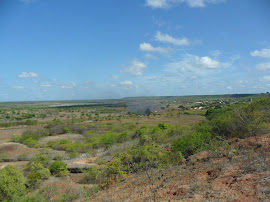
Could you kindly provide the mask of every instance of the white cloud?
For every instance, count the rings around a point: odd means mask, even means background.
[[[146,5],[153,8],[161,8],[163,9],[171,7],[181,3],[185,3],[190,7],[204,7],[208,4],[215,4],[227,1],[225,0],[146,0]]]
[[[190,42],[187,38],[183,37],[185,38],[175,38],[167,34],[163,34],[159,31],[158,31],[155,36],[155,40],[162,42],[173,43],[171,44],[183,46],[184,45],[189,45],[190,43]]]
[[[121,84],[119,85],[133,85],[133,82],[131,81],[124,81],[119,83]]]
[[[216,60],[214,60],[207,56],[203,57],[201,57],[195,56],[195,60],[198,66],[200,66],[204,68],[211,69],[221,68],[222,66],[220,62]]]
[[[171,6],[171,1],[167,0],[146,0],[146,5],[151,7],[154,8],[167,8]]]
[[[21,72],[23,73],[16,75],[20,78],[37,78],[38,76],[38,74],[34,72],[28,72],[30,73],[25,72]]]
[[[140,44],[140,49],[141,51],[152,52],[167,53],[171,50],[170,48],[154,47],[149,43],[144,43]]]
[[[69,82],[71,83],[68,83],[61,85],[61,88],[67,89],[71,89],[76,87],[78,85],[74,82]]]
[[[257,57],[270,58],[270,49],[263,49],[259,51],[257,50],[256,50],[250,53],[251,56]]]
[[[256,65],[256,69],[260,70],[261,71],[267,71],[265,70],[270,69],[270,62],[266,62],[268,63],[263,63]]]
[[[147,66],[145,63],[138,61],[140,60],[135,59],[133,61],[132,59],[130,66],[128,67],[123,71],[121,72],[124,73],[125,73],[136,76],[140,76],[143,75],[144,69],[148,67]]]
[[[262,76],[260,80],[265,81],[270,81],[270,76],[263,76],[263,78]]]
[[[230,64],[226,63],[223,63],[219,61],[213,59],[207,56],[201,57],[195,55],[187,54],[181,60],[167,64],[167,65],[165,69],[166,72],[176,73],[190,73],[192,72],[199,75],[205,75],[209,74],[209,70],[219,69],[227,67]]]

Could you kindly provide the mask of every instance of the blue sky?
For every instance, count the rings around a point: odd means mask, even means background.
[[[188,95],[240,93],[260,93],[270,91],[270,0],[128,0],[9,0],[0,0],[0,101],[60,100],[121,98],[129,96]]]

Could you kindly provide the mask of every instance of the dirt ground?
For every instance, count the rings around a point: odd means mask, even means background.
[[[20,126],[22,127],[14,128],[0,128],[0,144],[4,142],[5,142],[9,141],[11,137],[15,134],[16,135],[20,135],[24,132],[30,128],[25,126]]]
[[[112,184],[104,190],[97,193],[91,196],[90,201],[270,201],[270,134],[244,139],[234,144],[234,152],[221,153],[211,152],[207,152],[196,154],[184,164],[179,166],[175,166],[160,170],[155,169],[150,171],[128,175],[126,179],[119,183]]]
[[[20,167],[18,168],[21,169],[30,161],[17,161],[15,162],[0,162],[0,169],[4,168],[9,165],[14,166]]]
[[[7,142],[9,143],[4,143],[0,144],[0,152],[1,154],[5,154],[9,157],[15,157],[20,155],[24,155],[24,154],[29,157],[30,156],[32,156],[38,153],[39,152],[38,149],[32,148],[30,148],[25,145],[17,143],[11,142]]]

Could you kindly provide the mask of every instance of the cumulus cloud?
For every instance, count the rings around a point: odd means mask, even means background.
[[[170,7],[175,6],[181,3],[185,3],[190,7],[204,7],[208,4],[215,4],[227,1],[225,0],[146,0],[146,6],[148,6],[154,8],[159,8],[163,9],[170,8]]]
[[[133,85],[133,82],[131,81],[124,81],[119,83],[121,84],[119,85]]]
[[[263,50],[258,51],[260,50],[256,50],[250,53],[251,56],[257,57],[270,58],[270,49],[261,49]]]
[[[263,63],[256,65],[256,69],[260,70],[261,71],[265,71],[269,69],[270,69],[270,62],[266,62],[268,63]]]
[[[37,78],[39,75],[37,73],[33,72],[28,72],[30,73],[25,72],[21,72],[23,73],[17,75],[19,79],[20,78]]]
[[[220,69],[228,66],[228,64],[227,63],[223,63],[219,61],[213,59],[207,56],[201,57],[195,55],[187,54],[181,60],[167,64],[165,70],[165,71],[173,73],[185,73],[192,72],[198,74],[207,74],[208,70]]]
[[[190,45],[190,41],[186,38],[185,37],[183,38],[175,38],[167,34],[163,34],[159,31],[158,31],[155,36],[155,40],[157,41],[171,43],[175,45],[183,46],[184,45]]]
[[[221,68],[222,66],[220,62],[216,60],[214,60],[207,56],[203,57],[201,57],[195,56],[195,60],[197,65],[200,66],[204,68],[212,69]]]
[[[172,49],[159,47],[154,47],[149,43],[143,43],[141,44],[140,45],[140,49],[141,51],[152,52],[167,53]]]
[[[139,61],[140,60],[135,59],[133,61],[132,59],[130,66],[128,67],[123,71],[120,72],[125,73],[136,76],[140,76],[143,75],[145,67],[146,69],[147,67],[148,66],[144,63]]]

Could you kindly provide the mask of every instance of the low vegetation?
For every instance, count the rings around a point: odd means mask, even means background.
[[[73,123],[65,123],[57,119],[54,120],[37,129],[24,132],[21,136],[13,136],[12,141],[24,144],[29,147],[59,150],[67,152],[70,159],[77,158],[81,155],[87,154],[98,159],[89,167],[79,170],[84,173],[78,182],[82,184],[96,184],[91,190],[81,189],[82,194],[85,198],[115,182],[119,182],[123,180],[132,173],[146,173],[151,169],[162,169],[180,165],[196,153],[206,150],[216,152],[222,150],[226,150],[230,151],[230,145],[228,139],[233,138],[240,139],[270,132],[270,97],[263,97],[246,104],[236,104],[226,107],[220,108],[214,107],[204,111],[205,120],[189,126],[183,126],[162,122],[152,125],[136,124],[136,115],[128,114],[129,118],[133,117],[133,122],[121,122]],[[64,177],[69,174],[67,164],[62,157],[53,159],[41,149],[40,154],[33,157],[22,170],[12,166],[8,166],[0,170],[0,200],[27,201],[35,201],[36,197],[45,201],[49,198],[45,194],[45,190],[24,196],[25,194],[39,189],[43,182],[52,176],[59,177]],[[39,144],[39,140],[48,136],[57,137],[63,134],[74,134],[82,135],[82,139],[69,139],[67,138],[50,140],[44,145]],[[176,106],[177,111],[171,110],[175,115],[188,116],[194,116],[186,114],[187,106]],[[74,200],[79,196],[66,194],[61,196],[62,200]],[[100,109],[98,113],[108,113],[113,110]],[[97,155],[102,150],[104,154]],[[170,113],[169,109],[166,113]]]

